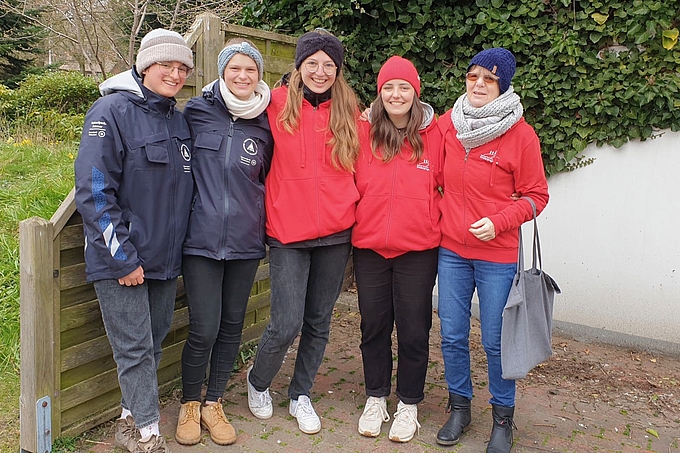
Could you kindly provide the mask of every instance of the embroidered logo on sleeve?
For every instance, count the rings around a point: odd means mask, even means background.
[[[104,121],[93,121],[90,123],[90,127],[88,131],[88,135],[92,137],[96,137],[103,138],[106,136],[106,129],[107,123]]]
[[[420,169],[426,171],[430,171],[429,164],[429,160],[426,159],[421,162],[417,164],[417,169]]]

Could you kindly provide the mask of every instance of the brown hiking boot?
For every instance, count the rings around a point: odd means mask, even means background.
[[[221,445],[226,445],[233,444],[237,438],[235,430],[226,417],[223,410],[221,397],[216,404],[204,405],[201,410],[201,423],[209,432],[214,443]]]
[[[114,445],[133,453],[136,446],[139,435],[137,431],[132,417],[129,414],[125,419],[119,418],[115,423]]]
[[[137,441],[135,451],[134,449],[133,453],[171,453],[170,449],[167,447],[165,439],[162,436],[152,435],[149,440],[143,442],[141,439]]]
[[[200,401],[190,401],[182,404],[181,403],[175,436],[176,441],[180,444],[185,445],[193,445],[199,443],[201,437],[200,414],[200,409],[201,405]]]

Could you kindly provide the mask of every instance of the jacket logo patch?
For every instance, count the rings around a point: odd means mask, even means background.
[[[255,166],[257,162],[256,161],[255,159],[251,159],[245,156],[240,156],[240,162],[243,164],[251,166]]]
[[[245,152],[249,155],[253,156],[257,155],[258,149],[257,143],[253,139],[249,138],[247,138],[243,143],[243,148]]]
[[[191,154],[189,149],[187,145],[185,144],[181,144],[180,148],[180,152],[184,160],[188,162],[189,161],[191,160]]]
[[[492,150],[487,153],[481,155],[480,158],[481,159],[491,163],[493,163],[498,151],[496,150]]]
[[[417,164],[416,168],[419,169],[426,171],[430,171],[429,164],[429,160],[426,159],[421,162]]]
[[[88,135],[92,137],[97,137],[104,138],[106,135],[106,129],[107,123],[103,121],[92,121],[90,124],[90,128],[88,131]]]

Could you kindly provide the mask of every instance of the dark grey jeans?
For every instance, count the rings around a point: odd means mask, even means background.
[[[286,353],[298,334],[301,333],[293,377],[288,392],[289,398],[297,400],[300,395],[310,395],[316,374],[321,364],[329,336],[332,311],[341,289],[345,269],[351,248],[351,243],[304,248],[288,248],[270,247],[271,304],[271,317],[270,322],[260,340],[253,368],[250,374],[250,382],[259,392],[267,389],[280,369]]]
[[[117,280],[103,280],[94,282],[94,287],[97,294],[104,324],[117,366],[118,379],[122,394],[121,405],[131,411],[136,427],[143,428],[159,421],[160,417],[158,398],[158,387],[156,371],[160,362],[162,350],[161,345],[167,334],[172,321],[177,285],[177,278],[169,280],[147,280],[141,285],[128,287],[120,285]]]

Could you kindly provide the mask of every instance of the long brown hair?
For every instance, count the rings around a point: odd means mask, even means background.
[[[354,171],[354,166],[358,156],[360,147],[357,128],[358,106],[356,95],[346,81],[340,68],[331,89],[331,105],[329,127],[333,137],[327,143],[332,146],[331,161],[334,167],[348,171]],[[287,99],[284,107],[277,117],[277,122],[281,124],[284,130],[292,134],[298,129],[303,98],[303,81],[299,70],[293,69],[289,77]]]
[[[371,137],[372,151],[375,156],[387,162],[400,154],[404,143],[404,137],[406,137],[413,151],[409,160],[416,163],[422,156],[424,148],[423,142],[419,132],[425,115],[425,110],[419,98],[415,95],[410,111],[410,115],[407,125],[403,130],[399,130],[390,119],[382,101],[380,93],[371,106]]]

